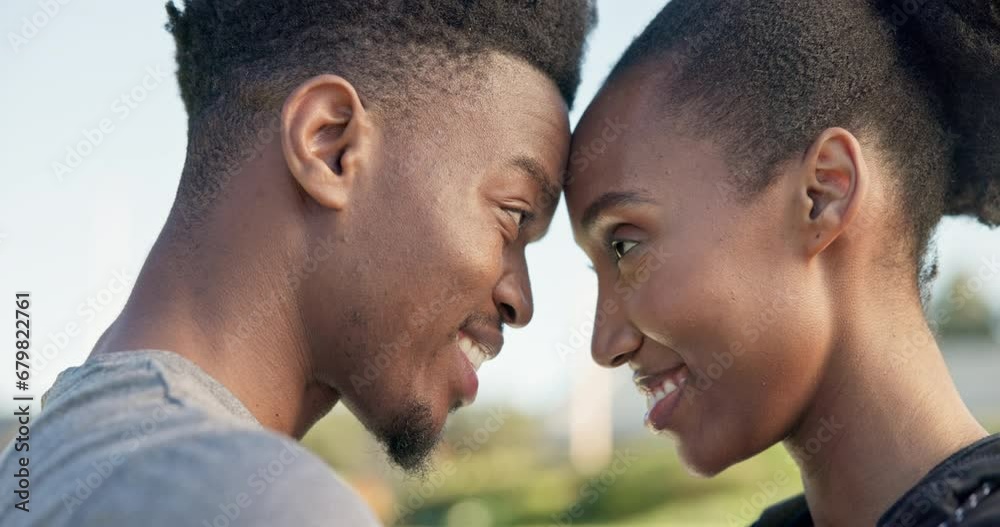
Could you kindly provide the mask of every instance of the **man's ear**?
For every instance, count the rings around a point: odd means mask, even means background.
[[[305,193],[322,206],[339,211],[346,205],[350,192],[358,177],[371,163],[372,135],[372,124],[353,86],[342,77],[326,74],[312,77],[294,90],[285,101],[281,116],[282,122],[281,135],[283,152],[289,170]]]
[[[867,189],[869,173],[862,155],[861,147],[855,136],[843,128],[830,128],[822,132],[810,147],[804,158],[800,199],[802,206],[795,208],[802,226],[804,248],[810,257],[823,251],[839,237],[858,214]]]

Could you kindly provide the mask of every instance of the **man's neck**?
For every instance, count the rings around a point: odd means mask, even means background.
[[[869,307],[882,313],[854,314],[850,319],[865,321],[847,331],[832,354],[827,371],[805,416],[785,443],[800,467],[808,501],[816,525],[874,525],[885,511],[934,467],[961,448],[987,435],[963,403],[952,381],[936,343],[919,309],[901,307],[890,312],[869,303]],[[885,313],[896,313],[895,319],[887,322]]]
[[[197,265],[188,266],[178,257],[176,248],[162,234],[146,261],[124,310],[96,344],[93,354],[138,349],[160,349],[174,352],[192,361],[233,393],[249,410],[263,426],[298,439],[337,403],[338,393],[314,379],[301,320],[296,316],[295,299],[287,283],[279,283],[284,273],[268,272],[256,256],[227,253],[226,257],[214,260],[199,259]]]

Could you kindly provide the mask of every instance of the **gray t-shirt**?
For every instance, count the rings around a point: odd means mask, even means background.
[[[0,501],[0,526],[139,526],[143,527],[318,526],[375,526],[380,525],[366,505],[324,462],[291,439],[263,428],[236,397],[192,362],[172,352],[143,350],[94,355],[81,366],[63,371],[42,399],[44,410],[32,418],[30,434],[30,512],[15,509],[9,485]],[[16,472],[22,452],[14,452],[12,443],[0,455],[0,474],[9,481]]]

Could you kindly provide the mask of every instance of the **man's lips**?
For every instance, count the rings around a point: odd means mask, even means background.
[[[500,332],[486,328],[466,327],[459,331],[457,335],[457,341],[459,348],[467,357],[477,372],[483,363],[496,357],[499,353],[504,343],[504,338]]]
[[[498,331],[485,328],[470,328],[466,327],[459,331],[457,335],[457,346],[461,356],[465,372],[463,376],[461,400],[463,405],[469,405],[474,401],[478,390],[478,377],[476,373],[483,363],[497,356],[503,345],[503,335]]]

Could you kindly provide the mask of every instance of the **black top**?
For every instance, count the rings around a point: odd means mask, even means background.
[[[1000,433],[983,439],[959,451],[935,467],[919,482],[899,499],[879,520],[877,527],[1000,527]],[[767,509],[752,527],[814,527],[804,495],[798,495]]]

